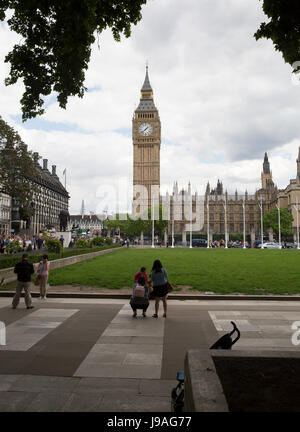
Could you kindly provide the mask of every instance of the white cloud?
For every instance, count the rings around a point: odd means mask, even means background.
[[[66,111],[61,110],[52,98],[44,120],[60,124],[48,131],[44,122],[29,122],[24,126],[13,121],[13,116],[20,113],[19,101],[23,87],[21,83],[16,86],[5,87],[2,83],[9,70],[8,65],[3,63],[5,54],[19,39],[0,24],[1,45],[0,50],[0,83],[1,105],[0,115],[17,128],[29,147],[49,160],[49,164],[57,164],[59,175],[67,167],[71,212],[78,212],[84,198],[87,210],[96,210],[100,205],[97,190],[103,185],[115,182],[120,178],[132,181],[132,158],[131,123],[134,110],[139,101],[140,89],[144,79],[146,59],[150,64],[150,79],[162,123],[161,170],[162,191],[171,190],[175,180],[183,187],[190,181],[200,194],[204,192],[208,180],[213,188],[219,178],[229,192],[248,190],[252,194],[259,187],[264,151],[268,151],[274,182],[283,188],[296,174],[296,159],[300,142],[299,104],[300,87],[292,84],[291,67],[285,64],[280,53],[276,52],[270,41],[256,41],[253,35],[264,18],[260,2],[251,0],[187,0],[154,0],[147,3],[143,10],[143,20],[132,30],[132,37],[117,44],[108,30],[99,37],[100,50],[94,45],[85,85],[92,90],[82,99],[71,97]],[[59,131],[61,124],[67,128],[65,132]],[[122,198],[122,207],[127,200]]]

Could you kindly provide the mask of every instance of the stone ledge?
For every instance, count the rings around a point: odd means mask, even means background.
[[[185,359],[184,374],[185,372],[184,395],[184,412],[227,412],[229,411],[226,399],[224,395],[222,386],[217,373],[215,365],[211,356],[209,350],[189,350],[186,355]]]
[[[300,351],[267,351],[257,350],[253,351],[241,350],[206,350],[189,350],[186,355],[185,362],[185,412],[211,412],[232,411],[255,412],[264,411],[268,412],[289,411],[298,411],[300,400],[299,390],[300,386],[299,372],[300,368]]]
[[[80,255],[76,255],[51,261],[50,268],[52,270],[70,265],[87,260],[91,259],[95,257],[116,251],[124,248],[123,246],[118,248],[113,248],[84,254]],[[4,277],[4,283],[8,283],[13,282],[17,280],[17,276],[14,272],[14,267],[9,268],[0,270],[0,280]],[[39,263],[33,263],[35,270],[37,269]],[[20,259],[21,261],[21,256]]]

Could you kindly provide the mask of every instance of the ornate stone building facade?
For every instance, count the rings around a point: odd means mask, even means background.
[[[140,103],[134,114],[132,127],[134,154],[133,163],[134,167],[133,182],[134,189],[133,202],[133,214],[141,216],[147,212],[153,202],[157,203],[156,199],[151,200],[151,187],[155,186],[157,191],[156,196],[165,209],[164,218],[169,220],[168,232],[181,233],[183,242],[186,242],[186,234],[191,228],[194,233],[208,233],[210,238],[215,234],[226,234],[228,239],[232,233],[243,233],[244,229],[247,234],[252,233],[252,238],[258,237],[261,233],[261,215],[273,209],[278,205],[282,208],[286,208],[294,216],[293,232],[296,233],[296,226],[297,202],[300,207],[300,147],[297,162],[297,176],[284,190],[278,190],[273,181],[267,153],[265,153],[261,175],[261,187],[252,194],[247,192],[230,194],[224,190],[223,184],[219,180],[214,190],[207,184],[205,195],[191,194],[191,185],[189,184],[187,190],[183,189],[179,191],[177,181],[174,185],[172,193],[161,197],[159,193],[160,183],[160,159],[161,137],[161,125],[158,111],[154,104],[152,88],[150,84],[147,66],[145,79],[141,92]],[[144,187],[147,192],[147,197],[142,196],[143,191],[139,192],[138,186]]]
[[[60,227],[60,222],[59,215],[61,211],[68,211],[68,207],[69,195],[67,191],[60,181],[56,173],[56,166],[52,165],[52,171],[50,172],[48,168],[48,160],[43,158],[43,166],[38,165],[37,167],[38,175],[35,181],[35,186],[38,192],[34,192],[32,204],[34,214],[29,221],[20,221],[18,210],[18,206],[14,202],[12,205],[12,227],[15,227],[15,232],[28,233],[37,235],[41,231],[48,229],[53,228],[59,231]]]
[[[11,199],[8,195],[1,193],[0,194],[0,235],[7,235],[10,233],[10,229],[11,207]]]

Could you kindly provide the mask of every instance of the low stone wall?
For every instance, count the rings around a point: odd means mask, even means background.
[[[184,374],[185,372],[184,393],[184,412],[228,412],[229,410],[215,366],[209,350],[189,350],[186,355],[185,359]]]
[[[186,353],[185,364],[185,402],[184,411],[189,412],[216,412],[220,411],[241,412],[298,412],[300,404],[300,351],[267,351],[191,350]]]
[[[98,251],[69,257],[50,261],[50,269],[52,270],[70,265],[85,261],[95,257],[116,251],[122,249],[122,247],[118,248],[115,248]],[[16,281],[17,277],[14,271],[14,267],[9,268],[0,270],[0,280],[4,279],[4,283],[8,283]],[[35,263],[34,266],[35,270],[37,269],[38,263]],[[21,261],[21,256],[20,259]]]

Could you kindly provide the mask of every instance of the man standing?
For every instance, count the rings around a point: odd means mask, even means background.
[[[35,306],[32,306],[32,301],[30,291],[31,275],[34,274],[34,269],[33,264],[28,261],[28,254],[23,254],[21,262],[17,263],[14,269],[14,273],[18,274],[17,281],[16,292],[12,303],[12,307],[14,310],[18,306],[20,299],[21,293],[24,287],[25,295],[25,301],[27,309],[31,309]]]
[[[43,238],[39,237],[36,242],[37,242],[38,249],[40,250],[42,247],[44,242]]]
[[[62,247],[64,246],[64,238],[62,234],[61,237],[59,239],[60,242]]]

